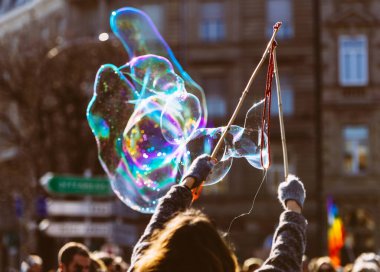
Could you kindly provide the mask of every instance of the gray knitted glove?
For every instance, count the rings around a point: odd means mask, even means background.
[[[191,189],[198,187],[203,181],[205,181],[211,170],[213,166],[213,164],[209,155],[205,154],[202,155],[198,156],[192,163],[186,173],[183,177],[182,180],[183,180],[188,177],[192,177],[196,180],[195,181]]]
[[[286,204],[287,200],[295,200],[301,208],[303,208],[304,200],[305,200],[306,194],[303,183],[299,180],[299,178],[293,175],[289,174],[286,181],[285,181],[281,183],[280,184],[278,188],[278,198],[280,201],[285,210],[286,208]]]

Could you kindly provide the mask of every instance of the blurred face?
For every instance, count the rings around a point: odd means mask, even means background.
[[[67,266],[66,266],[62,264],[61,267],[61,271],[64,272],[89,272],[90,266],[90,258],[85,256],[80,255],[76,254],[78,255],[74,255],[72,262]]]
[[[320,272],[333,272],[337,271],[332,267],[332,265],[325,263],[323,263],[318,270]]]
[[[112,263],[111,264],[107,266],[107,271],[112,272],[116,271],[115,270],[115,265],[116,264]]]
[[[42,266],[37,264],[36,264],[31,267],[30,268],[28,271],[29,272],[42,272]]]

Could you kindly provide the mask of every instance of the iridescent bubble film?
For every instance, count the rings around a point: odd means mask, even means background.
[[[98,70],[94,86],[94,93],[87,109],[87,119],[97,142],[100,161],[109,178],[114,191],[122,201],[135,210],[146,213],[152,213],[156,207],[158,199],[164,195],[172,185],[180,182],[182,176],[196,157],[204,153],[211,154],[225,128],[206,128],[207,112],[204,92],[182,68],[165,42],[162,38],[149,18],[142,12],[133,8],[124,8],[111,13],[111,27],[114,33],[122,42],[130,57],[126,64],[119,67],[107,63]],[[228,173],[234,158],[245,157],[253,167],[262,169],[260,158],[260,115],[263,102],[260,102],[252,107],[248,113],[244,127],[232,126],[224,140],[224,144],[217,154],[218,161],[204,185],[211,185],[217,183]]]

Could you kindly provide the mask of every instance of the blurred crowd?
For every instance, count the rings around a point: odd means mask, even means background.
[[[343,266],[336,267],[328,256],[317,257],[313,258],[308,258],[305,254],[303,257],[303,264],[302,271],[305,272],[380,272],[380,256],[373,252],[369,252],[367,253],[363,253],[355,259],[353,263],[349,263]],[[261,267],[264,261],[260,258],[252,257],[245,260],[242,266],[241,272],[251,272]]]
[[[76,242],[68,242],[60,249],[57,255],[58,267],[48,270],[44,265],[42,258],[37,255],[29,255],[21,264],[20,272],[40,272],[44,271],[55,272],[55,271],[62,272],[123,272],[127,271],[129,267],[128,263],[124,261],[122,257],[102,251],[98,251],[90,252],[88,248],[84,244]]]
[[[173,186],[160,200],[142,236],[134,247],[129,263],[125,262],[121,256],[115,256],[102,251],[91,252],[84,244],[76,242],[68,242],[61,247],[57,254],[57,267],[50,271],[67,272],[120,272],[124,271],[145,272],[242,272],[254,271],[263,272],[286,271],[292,272],[301,271],[317,272],[321,271],[334,272],[380,272],[380,256],[372,252],[362,253],[351,263],[339,267],[339,258],[324,256],[316,258],[308,258],[305,254],[307,221],[302,212],[303,207],[306,196],[306,191],[302,182],[298,177],[289,174],[284,182],[280,183],[278,187],[278,199],[283,208],[282,212],[279,216],[279,223],[272,238],[269,253],[265,260],[258,258],[249,258],[240,264],[234,251],[226,241],[209,217],[201,211],[190,208],[194,198],[198,194],[198,190],[211,172],[215,164],[214,159],[205,154],[195,159],[188,170],[184,175],[181,184]],[[21,272],[41,272],[43,267],[43,261],[39,256],[29,255],[21,265]]]
[[[20,272],[40,272],[44,271],[74,272],[84,271],[93,272],[124,272],[128,271],[129,265],[121,256],[116,256],[106,252],[100,251],[90,252],[84,244],[73,242],[69,242],[62,247],[57,256],[59,264],[56,269],[47,270],[43,270],[43,260],[37,255],[29,255],[21,264]],[[305,254],[303,258],[303,272],[380,272],[380,256],[372,252],[362,253],[353,263],[349,263],[343,266],[335,267],[328,256],[308,258]],[[245,260],[241,265],[241,272],[252,272],[260,268],[264,262],[262,258],[252,257]]]

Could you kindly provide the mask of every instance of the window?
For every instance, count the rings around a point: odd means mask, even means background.
[[[11,10],[23,5],[29,2],[33,2],[33,0],[2,0],[4,1],[0,1],[0,14],[2,14],[6,13]]]
[[[221,3],[202,3],[201,6],[201,16],[199,32],[200,37],[202,41],[206,41],[213,42],[224,40],[226,35],[225,30],[225,24],[224,5]]]
[[[204,79],[204,83],[203,85],[205,92],[207,104],[208,114],[210,118],[216,118],[225,117],[227,109],[226,97],[226,83],[223,77],[210,77]]]
[[[346,173],[351,174],[362,174],[367,170],[368,166],[368,155],[369,151],[368,134],[368,128],[364,126],[348,126],[343,129],[344,145],[344,169]]]
[[[357,256],[364,252],[372,252],[376,250],[375,248],[376,234],[378,228],[376,224],[377,221],[375,216],[369,210],[361,208],[356,208],[352,209],[348,209],[344,215],[345,233],[346,239],[350,239],[352,246],[353,253]]]
[[[150,18],[153,22],[156,27],[160,33],[163,33],[164,29],[164,10],[162,6],[161,5],[157,5],[151,4],[153,5],[145,5],[141,6],[141,10],[143,10]]]
[[[293,115],[294,111],[294,93],[291,87],[287,84],[283,84],[282,86],[281,84],[281,93],[282,107],[283,115],[285,116],[289,116]],[[279,112],[278,107],[277,90],[275,86],[272,90],[271,109],[271,115],[278,115]]]
[[[362,35],[352,36],[342,35],[339,39],[339,72],[340,84],[344,86],[363,86],[367,85],[368,81],[368,55],[367,40],[366,36]]]
[[[276,37],[276,38],[281,39],[288,39],[294,36],[293,18],[292,5],[292,0],[267,0],[266,13],[267,11],[267,24],[266,31],[268,37],[271,37],[273,32],[273,25],[277,22],[282,22],[281,28]]]

